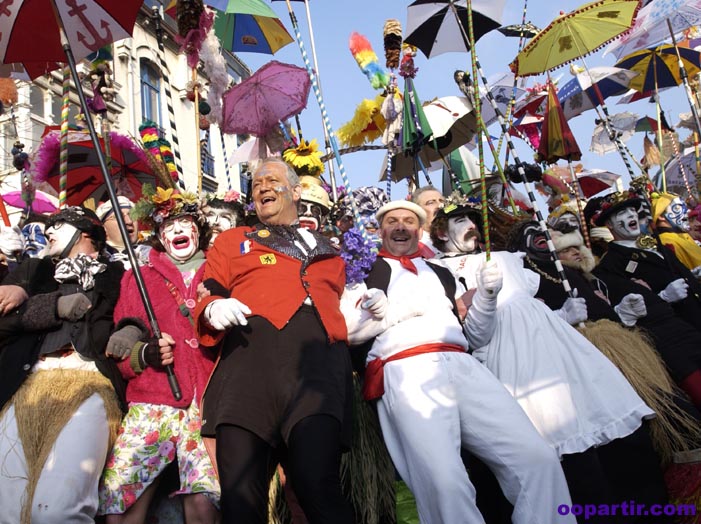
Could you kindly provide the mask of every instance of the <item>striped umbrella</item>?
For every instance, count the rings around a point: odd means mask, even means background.
[[[250,52],[268,54],[274,54],[281,48],[291,43],[293,39],[273,10],[261,0],[209,0],[208,3],[220,11],[214,23],[214,31],[224,47],[233,52]]]

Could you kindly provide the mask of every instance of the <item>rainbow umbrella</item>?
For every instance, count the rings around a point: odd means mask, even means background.
[[[210,0],[206,2],[220,11],[215,19],[214,30],[223,47],[233,52],[250,52],[268,54],[273,54],[286,45],[294,41],[273,10],[261,0]]]

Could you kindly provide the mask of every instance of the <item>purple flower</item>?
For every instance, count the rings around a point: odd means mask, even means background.
[[[369,273],[375,261],[377,255],[377,251],[371,247],[369,241],[367,245],[358,229],[352,228],[344,234],[344,240],[341,252],[341,256],[345,263],[346,269],[346,278],[347,284],[356,284],[365,280]]]

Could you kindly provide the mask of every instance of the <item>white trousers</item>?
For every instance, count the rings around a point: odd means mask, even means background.
[[[469,479],[460,456],[461,445],[486,463],[495,475],[506,497],[514,505],[513,524],[575,524],[575,517],[558,515],[557,506],[571,503],[565,478],[556,453],[538,433],[516,401],[489,370],[468,354],[447,352],[420,355],[388,363],[384,368],[385,393],[378,403],[378,414],[385,442],[398,472],[414,494],[422,524],[483,524],[484,520],[475,503],[475,490]]]
[[[108,454],[109,431],[103,400],[98,394],[92,394],[78,409],[60,432],[49,454],[37,484],[32,505],[31,524],[72,524],[93,523],[98,505],[98,482]],[[0,524],[19,524],[21,509],[26,497],[27,470],[24,452],[18,433],[13,404],[7,410],[0,420],[0,509]]]

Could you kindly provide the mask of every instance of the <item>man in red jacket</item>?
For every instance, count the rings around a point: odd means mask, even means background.
[[[349,444],[351,415],[351,365],[346,346],[347,332],[339,304],[345,281],[344,264],[328,240],[319,233],[299,227],[296,207],[302,192],[296,173],[279,159],[266,159],[252,177],[252,196],[260,223],[255,227],[239,227],[223,232],[208,255],[203,279],[212,295],[202,298],[195,311],[196,326],[201,344],[212,347],[222,341],[220,358],[204,394],[202,435],[216,437],[216,455],[222,492],[222,520],[242,524],[267,522],[268,485],[277,462],[281,462],[310,523],[353,523],[352,510],[340,490],[339,467],[342,448]]]

